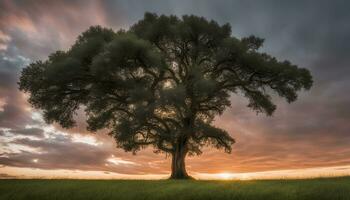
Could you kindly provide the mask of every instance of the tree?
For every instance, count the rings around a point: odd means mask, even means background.
[[[288,61],[281,62],[269,55],[258,51],[264,40],[254,36],[239,39],[232,36],[229,24],[220,25],[214,21],[209,21],[202,17],[184,15],[182,18],[146,13],[143,19],[127,30],[116,31],[98,26],[91,27],[80,35],[74,45],[68,51],[58,51],[50,55],[46,61],[36,61],[23,69],[19,84],[21,90],[30,94],[29,101],[32,106],[43,111],[43,116],[47,123],[57,122],[64,128],[75,126],[74,115],[80,107],[84,107],[87,117],[88,130],[93,131],[108,129],[110,135],[114,137],[118,147],[134,153],[148,146],[153,146],[156,153],[164,152],[172,156],[171,178],[180,179],[189,177],[185,168],[185,155],[199,155],[203,146],[210,145],[230,153],[234,139],[225,131],[212,125],[215,116],[222,114],[226,107],[230,106],[230,94],[243,94],[249,101],[248,107],[258,112],[271,115],[276,108],[275,104],[271,101],[271,93],[274,93],[290,102],[296,101],[298,91],[311,88],[312,78],[308,70],[299,68]]]

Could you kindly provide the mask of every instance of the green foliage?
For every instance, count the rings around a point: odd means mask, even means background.
[[[138,180],[0,180],[0,199],[13,200],[25,200],[29,199],[42,200],[60,199],[81,200],[93,200],[97,199],[102,200],[116,199],[121,200],[197,200],[226,200],[230,199],[243,200],[336,200],[350,200],[350,177],[344,177],[342,178],[336,178],[301,180],[270,180],[248,181],[197,181],[169,180],[154,181]]]
[[[74,117],[76,110],[83,106],[87,115],[88,129],[92,131],[107,128],[116,140],[118,146],[127,151],[135,152],[149,145],[153,145],[157,152],[175,153],[176,148],[184,148],[187,154],[200,154],[203,146],[210,145],[230,152],[234,139],[225,131],[211,125],[215,116],[221,114],[230,104],[229,95],[242,93],[249,101],[248,107],[256,111],[271,115],[276,108],[270,97],[273,92],[289,102],[296,101],[298,91],[311,88],[312,78],[308,70],[299,68],[287,61],[280,62],[276,58],[258,51],[264,40],[255,36],[239,39],[232,36],[230,25],[226,24],[222,25],[204,18],[191,15],[182,18],[146,13],[144,18],[135,24],[127,31],[122,30],[117,32],[97,26],[91,27],[79,36],[75,44],[67,51],[58,51],[50,55],[48,60],[35,62],[23,69],[19,84],[21,90],[30,94],[29,102],[36,108],[43,110],[45,120],[49,123],[57,122],[62,126],[68,128],[74,126]]]

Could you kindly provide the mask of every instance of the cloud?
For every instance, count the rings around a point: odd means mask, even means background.
[[[4,173],[0,173],[0,179],[10,179],[17,178],[19,177],[11,175]]]
[[[142,174],[149,173],[157,167],[147,166],[143,159],[136,156],[132,159],[119,151],[117,151],[112,143],[107,144],[97,143],[93,143],[82,136],[73,134],[66,134],[51,132],[44,133],[48,136],[44,139],[16,138],[7,144],[10,145],[20,145],[34,150],[30,151],[22,150],[15,152],[7,152],[0,154],[0,164],[6,166],[32,168],[45,169],[60,169],[98,171],[104,171],[115,172],[123,174]],[[41,129],[31,128],[33,129],[18,130],[13,132],[21,133],[27,135],[30,133],[36,133]]]
[[[74,40],[79,34],[90,26],[99,24],[104,26],[105,22],[105,17],[99,1],[54,1],[50,2],[38,0],[40,1],[2,1],[0,4],[1,11],[0,18],[0,29],[2,33],[11,37],[11,41],[6,46],[16,46],[19,50],[21,55],[33,59],[33,60],[46,58],[48,52],[52,52],[58,49],[68,48]]]
[[[301,93],[297,102],[288,104],[273,96],[278,108],[273,117],[258,116],[246,107],[247,101],[242,97],[232,95],[232,107],[216,120],[216,124],[229,132],[238,141],[233,147],[233,154],[228,154],[209,148],[199,157],[191,157],[187,159],[188,170],[197,172],[252,171],[349,164],[350,155],[349,147],[350,141],[350,111],[349,74],[350,28],[349,24],[350,14],[347,9],[349,5],[349,1],[317,1],[317,7],[314,1],[253,1],[249,0],[227,1],[194,0],[190,1],[130,1],[1,1],[0,6],[0,128],[7,129],[16,135],[34,135],[38,138],[16,138],[0,129],[0,136],[7,139],[1,145],[32,148],[41,151],[21,151],[2,153],[0,163],[7,166],[25,167],[45,169],[77,169],[136,174],[141,173],[167,173],[170,168],[169,158],[165,159],[165,155],[154,155],[151,149],[147,149],[134,156],[115,148],[114,139],[100,133],[92,135],[85,130],[84,116],[81,111],[77,117],[79,126],[71,130],[65,130],[54,125],[54,131],[66,133],[59,135],[47,131],[41,132],[45,125],[32,118],[33,111],[29,106],[24,95],[17,90],[17,83],[21,68],[29,62],[39,59],[46,59],[49,53],[61,49],[68,49],[77,36],[89,26],[99,24],[117,29],[121,27],[126,28],[143,16],[144,12],[149,11],[161,14],[193,14],[216,20],[220,23],[231,23],[234,35],[238,37],[254,34],[267,39],[263,50],[281,59],[288,59],[300,66],[311,70],[315,83],[310,91]],[[85,136],[96,138],[94,140],[85,139]],[[35,127],[26,129],[26,125]],[[41,134],[48,136],[45,140]]]
[[[11,37],[8,35],[4,33],[0,30],[0,51],[5,50],[7,50],[7,46],[8,42],[12,41],[11,40]]]
[[[19,55],[11,57],[4,53],[0,53],[0,99],[1,103],[0,116],[0,127],[5,128],[11,128],[20,127],[27,123],[31,122],[30,115],[27,109],[27,105],[26,100],[23,94],[18,91],[17,87],[17,83],[21,67],[23,67],[29,61],[23,57]]]
[[[10,132],[14,135],[31,136],[33,136],[39,138],[43,138],[44,136],[44,130],[43,130],[39,128],[25,128],[23,129],[18,129],[10,130]]]

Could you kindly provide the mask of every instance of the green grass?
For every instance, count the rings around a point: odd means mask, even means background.
[[[115,199],[115,200],[138,199],[147,199],[152,200],[156,199],[177,200],[185,199],[190,200],[196,199],[205,200],[213,199],[218,200],[223,199],[258,200],[262,199],[267,200],[281,199],[282,200],[341,200],[350,199],[350,177],[342,177],[340,178],[329,178],[302,180],[274,180],[240,181],[184,181],[162,180],[157,181],[135,180],[0,180],[0,200],[15,200],[19,199],[34,200],[48,199],[53,200],[58,199],[67,200],[71,199],[92,200]]]

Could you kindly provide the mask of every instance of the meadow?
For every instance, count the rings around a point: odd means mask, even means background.
[[[260,180],[238,181],[204,181],[192,180],[188,181],[174,180],[0,180],[0,199],[3,200],[47,200],[59,199],[66,200],[85,200],[94,199],[105,200],[109,199],[124,200],[136,199],[147,200],[161,199],[172,200],[192,200],[196,199],[207,200],[211,199],[214,200],[235,199],[240,200],[258,200],[262,199],[271,200],[340,200],[350,200],[350,177],[340,177],[338,178],[326,178],[295,180]]]

